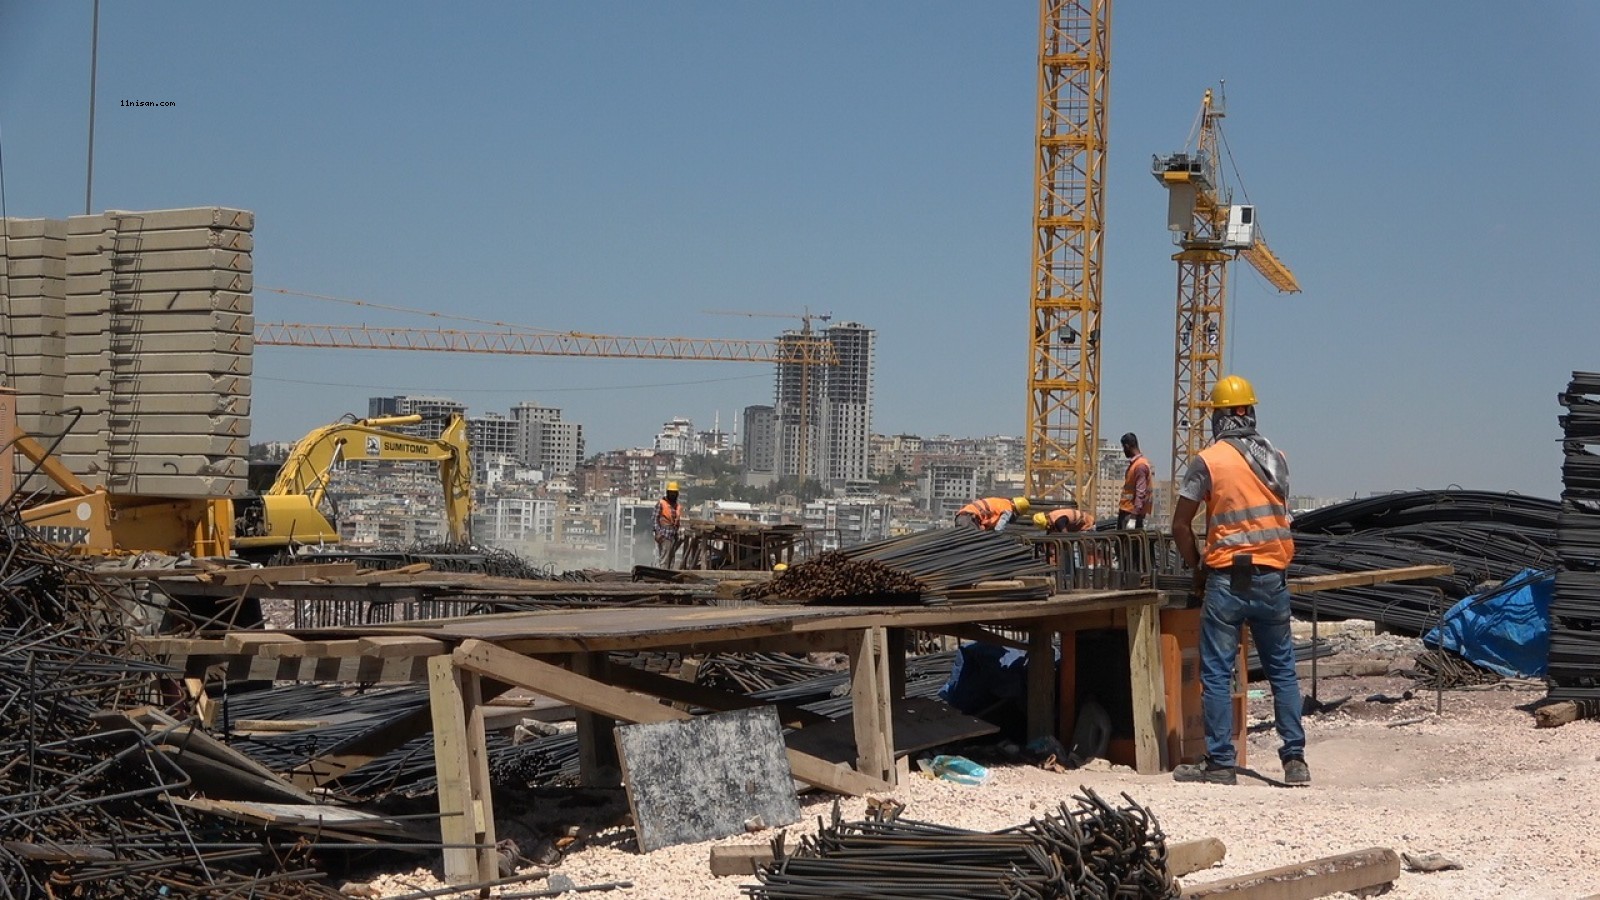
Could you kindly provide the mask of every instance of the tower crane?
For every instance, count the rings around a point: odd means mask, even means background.
[[[792,319],[801,321],[801,328],[798,333],[791,331],[778,338],[780,343],[795,343],[800,348],[797,359],[793,364],[798,369],[799,395],[796,405],[798,434],[797,438],[796,473],[802,484],[814,470],[810,454],[811,424],[813,405],[813,357],[820,359],[825,347],[830,353],[833,347],[826,337],[818,336],[812,329],[812,321],[825,322],[831,321],[831,313],[814,314],[807,308],[800,314],[725,310],[701,310],[707,314]],[[787,411],[780,408],[777,412],[780,424],[786,419]],[[781,391],[778,400],[780,407],[784,402]],[[786,380],[780,377],[780,385]]]
[[[1172,257],[1178,265],[1173,414],[1172,477],[1176,482],[1206,443],[1206,406],[1224,361],[1228,264],[1235,258],[1243,258],[1280,293],[1300,293],[1298,279],[1265,243],[1252,205],[1235,203],[1219,167],[1219,147],[1227,148],[1220,121],[1226,116],[1225,98],[1207,88],[1188,150],[1153,158],[1152,174],[1169,191],[1168,226],[1180,251]]]
[[[1109,76],[1111,0],[1040,0],[1038,99],[1035,165],[1032,286],[1029,356],[1026,481],[1031,496],[1074,500],[1093,507],[1098,435],[1102,250],[1107,93]]]

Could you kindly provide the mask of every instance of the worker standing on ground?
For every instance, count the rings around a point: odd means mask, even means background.
[[[960,509],[955,516],[956,524],[969,523],[981,529],[999,532],[1004,530],[1011,520],[1020,515],[1027,515],[1031,505],[1026,497],[1016,497],[1009,500],[999,497],[991,497],[972,501]]]
[[[657,546],[659,564],[664,567],[670,563],[681,520],[681,506],[679,500],[679,486],[677,482],[667,482],[665,496],[658,501],[652,520],[654,540]]]
[[[1152,467],[1140,450],[1136,435],[1130,431],[1121,437],[1121,444],[1125,457],[1129,459],[1119,505],[1118,520],[1118,530],[1126,529],[1131,521],[1135,529],[1143,529],[1145,519],[1153,509]]]
[[[1211,399],[1213,440],[1191,464],[1179,488],[1171,531],[1186,565],[1196,573],[1196,589],[1203,587],[1200,664],[1207,757],[1201,763],[1178,766],[1173,775],[1176,781],[1236,784],[1232,691],[1242,626],[1247,622],[1262,665],[1273,691],[1275,726],[1282,743],[1279,752],[1286,783],[1309,784],[1310,772],[1304,757],[1305,736],[1302,724],[1302,700],[1296,671],[1291,632],[1291,610],[1286,571],[1295,553],[1288,510],[1289,475],[1286,457],[1256,430],[1255,394],[1250,383],[1235,374],[1218,382]],[[1191,521],[1203,502],[1208,522],[1203,552],[1196,541]]]

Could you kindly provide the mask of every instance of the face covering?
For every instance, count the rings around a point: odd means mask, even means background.
[[[1253,407],[1248,407],[1241,413],[1220,409],[1213,411],[1211,423],[1214,440],[1228,443],[1243,455],[1257,476],[1282,501],[1286,500],[1289,490],[1289,472],[1286,458],[1256,431],[1256,420]]]

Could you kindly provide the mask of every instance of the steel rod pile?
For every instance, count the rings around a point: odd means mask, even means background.
[[[831,825],[804,839],[793,854],[783,852],[781,837],[774,842],[775,860],[755,873],[760,884],[743,886],[743,893],[757,900],[848,897],[863,900],[981,900],[1103,898],[1178,898],[1179,890],[1166,865],[1166,839],[1153,815],[1123,794],[1127,806],[1114,808],[1085,787],[1074,808],[1062,803],[1058,811],[1016,828],[987,833],[880,815],[856,822],[842,822],[836,806]]]
[[[1398,632],[1419,635],[1436,625],[1442,613],[1459,600],[1478,591],[1482,584],[1503,581],[1526,569],[1553,566],[1559,505],[1554,501],[1511,494],[1458,490],[1395,493],[1336,504],[1297,516],[1294,522],[1296,554],[1288,574],[1299,577],[1426,564],[1445,564],[1454,567],[1454,575],[1410,582],[1338,589],[1294,596],[1293,607],[1299,615],[1310,616],[1314,604],[1318,617],[1333,619],[1355,618],[1372,620]]]
[[[1551,611],[1552,628],[1549,658],[1550,698],[1571,700],[1600,698],[1600,456],[1594,449],[1600,442],[1600,373],[1574,372],[1566,392],[1558,398],[1567,411],[1560,419],[1564,435],[1563,489],[1557,544],[1562,566],[1557,573]]]
[[[796,565],[770,580],[748,587],[741,591],[741,600],[759,600],[821,602],[914,602],[922,597],[924,586],[916,577],[873,560],[854,560],[843,552],[830,551]]]
[[[0,514],[0,815],[0,898],[214,896],[285,898],[338,896],[313,882],[322,876],[270,851],[261,832],[176,806],[170,793],[187,793],[188,778],[171,755],[157,751],[147,734],[127,728],[104,730],[97,714],[141,700],[166,668],[127,658],[128,626],[138,608],[32,537],[9,503]]]
[[[924,599],[937,599],[952,590],[982,583],[1051,574],[1050,565],[1035,557],[1030,548],[1007,533],[997,533],[964,526],[937,528],[909,535],[853,546],[842,552],[851,558],[872,560],[910,574],[922,582],[928,595]]]

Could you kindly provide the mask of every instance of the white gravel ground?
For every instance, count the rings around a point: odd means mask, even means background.
[[[1445,692],[1443,716],[1435,715],[1433,693],[1394,705],[1364,702],[1374,692],[1397,694],[1411,685],[1402,678],[1323,678],[1319,695],[1325,701],[1352,696],[1339,710],[1306,718],[1313,783],[1307,788],[1286,788],[1244,775],[1236,787],[1174,783],[1168,775],[1143,776],[1101,763],[1063,775],[1023,766],[994,768],[991,783],[974,788],[912,776],[891,794],[906,805],[906,817],[984,830],[1015,825],[1066,800],[1083,784],[1109,800],[1124,792],[1154,812],[1172,842],[1216,836],[1228,846],[1224,863],[1183,880],[1192,884],[1374,846],[1417,854],[1440,853],[1462,864],[1460,871],[1403,874],[1388,897],[1397,900],[1477,898],[1577,898],[1600,892],[1600,831],[1592,823],[1600,798],[1600,721],[1586,721],[1551,730],[1534,729],[1531,713],[1517,708],[1542,698],[1542,691],[1523,687]],[[712,878],[707,863],[711,845],[768,840],[774,831],[670,848],[643,855],[634,851],[630,832],[618,829],[587,841],[554,869],[578,885],[631,880],[633,889],[567,896],[647,900],[739,898],[751,878]],[[1249,739],[1249,762],[1264,775],[1277,780],[1276,736],[1265,726]],[[377,880],[375,895],[390,896],[439,885],[426,869]],[[792,836],[815,831],[818,816],[828,815],[834,799],[814,794],[802,799],[803,821],[787,829]],[[861,818],[865,799],[843,800],[846,818]],[[1270,701],[1254,700],[1251,722],[1270,714]],[[504,894],[540,888],[538,881],[506,888]],[[1391,723],[1424,716],[1424,722],[1390,727]]]

